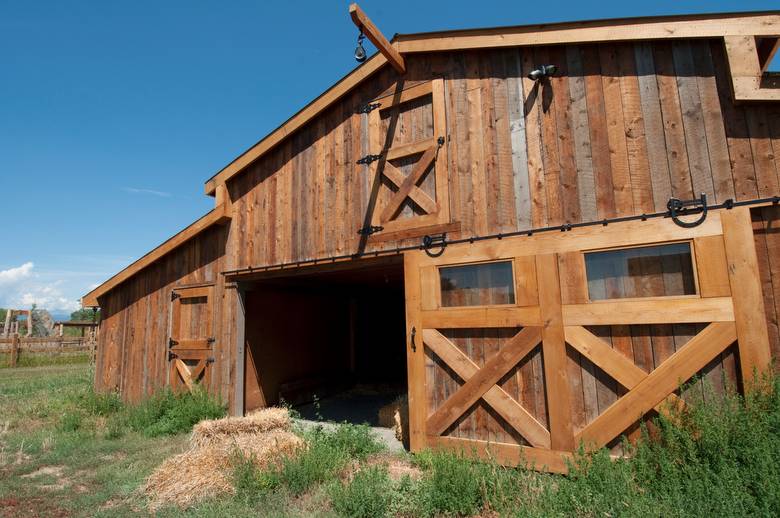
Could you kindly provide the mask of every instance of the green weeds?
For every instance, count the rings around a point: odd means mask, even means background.
[[[139,432],[148,437],[156,437],[166,435],[172,435],[188,431],[198,422],[205,419],[213,419],[223,417],[226,412],[224,405],[219,401],[210,396],[206,391],[196,387],[195,391],[176,394],[168,389],[163,390],[146,399],[139,404],[127,407],[126,411],[118,417],[120,422],[133,431]]]
[[[349,484],[336,483],[331,485],[328,491],[333,508],[340,516],[351,518],[382,518],[390,515],[391,507],[395,493],[393,485],[386,468],[379,465],[373,465],[357,471]]]

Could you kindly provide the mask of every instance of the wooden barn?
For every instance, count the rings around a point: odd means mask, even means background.
[[[554,471],[565,470],[563,459],[578,446],[618,448],[621,435],[636,436],[640,422],[696,393],[716,394],[730,385],[742,390],[780,354],[780,77],[766,71],[780,39],[780,11],[626,19],[399,35],[388,41],[357,6],[350,7],[353,21],[380,50],[206,182],[205,193],[216,198],[214,209],[85,296],[84,307],[100,307],[102,315],[95,384],[134,402],[167,385],[183,391],[198,382],[228,403],[232,413],[345,389],[360,383],[396,383],[408,391],[411,450],[440,446],[492,455],[510,464],[523,459]],[[681,394],[680,383],[698,379]]]

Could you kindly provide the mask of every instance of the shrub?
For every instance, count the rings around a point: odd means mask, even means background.
[[[82,427],[83,419],[82,414],[76,411],[71,410],[63,414],[57,426],[58,430],[66,432],[74,432],[78,430]]]
[[[352,518],[380,518],[389,515],[393,496],[393,489],[391,480],[385,467],[376,465],[362,469],[355,474],[351,482],[347,484],[335,483],[330,488],[329,493],[334,510],[341,516]]]
[[[530,516],[570,515],[607,516],[625,515],[684,516],[776,516],[780,513],[780,384],[777,379],[768,381],[765,390],[753,392],[745,399],[731,392],[721,397],[713,397],[709,388],[704,395],[691,402],[683,412],[675,412],[670,418],[660,417],[653,421],[652,432],[643,428],[643,439],[633,448],[628,448],[631,456],[613,462],[605,449],[588,456],[580,452],[577,456],[569,476],[556,478],[554,483],[548,483],[540,495],[525,507],[522,514]]]
[[[126,425],[133,430],[140,432],[149,437],[154,437],[164,435],[172,435],[190,430],[194,424],[204,419],[213,419],[223,417],[225,413],[225,408],[223,404],[209,395],[205,390],[196,387],[195,391],[174,394],[169,388],[159,392],[137,405],[129,407],[125,419]]]
[[[111,440],[117,439],[121,438],[124,434],[124,424],[120,418],[115,417],[108,420],[106,424],[106,430],[104,436],[104,438]]]
[[[79,407],[85,410],[88,414],[98,416],[108,416],[117,412],[123,408],[123,404],[119,396],[116,392],[102,393],[96,393],[91,386],[88,390],[78,396],[76,401]]]
[[[332,431],[326,432],[319,428],[314,429],[312,433],[314,442],[322,442],[327,444],[336,450],[343,452],[347,457],[361,460],[369,455],[377,453],[383,450],[384,446],[379,441],[375,434],[368,425],[356,425],[344,423],[338,426]]]
[[[420,511],[427,516],[442,514],[462,516],[467,516],[475,514],[483,508],[483,496],[479,479],[475,468],[477,464],[467,460],[457,454],[444,451],[430,452],[427,458],[420,459],[427,470],[426,476],[421,483],[421,494]]]
[[[308,448],[295,457],[288,457],[283,460],[279,469],[269,475],[269,480],[275,481],[277,485],[284,485],[293,495],[300,495],[315,484],[323,482],[333,476],[346,465],[348,458],[344,451],[337,449],[327,441],[314,439],[308,443]]]
[[[316,484],[321,483],[332,478],[352,460],[360,460],[373,453],[381,451],[383,447],[368,426],[360,425],[343,424],[330,431],[319,426],[303,433],[308,447],[295,456],[283,458],[277,468],[263,472],[260,481],[263,488],[274,490],[282,487],[294,495],[300,495]]]
[[[240,500],[249,504],[253,504],[265,499],[271,491],[278,487],[279,483],[278,477],[274,471],[262,471],[258,469],[254,458],[245,456],[240,450],[236,450],[232,462],[233,469],[232,472],[233,484],[236,491],[236,497]]]

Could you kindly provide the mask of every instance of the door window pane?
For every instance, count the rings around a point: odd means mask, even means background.
[[[441,292],[441,303],[444,307],[513,304],[515,300],[512,265],[510,261],[500,262],[448,267],[439,268]]]
[[[599,252],[585,253],[585,260],[590,300],[691,295],[696,293],[691,250],[689,242]]]

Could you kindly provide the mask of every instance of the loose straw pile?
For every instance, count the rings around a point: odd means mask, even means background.
[[[198,423],[193,429],[189,450],[166,460],[148,479],[143,489],[150,498],[150,508],[153,512],[163,506],[173,504],[186,507],[204,499],[235,492],[232,482],[232,462],[237,454],[252,460],[258,468],[263,469],[273,465],[285,456],[295,455],[304,445],[303,440],[290,431],[290,418],[286,409],[270,408],[258,411],[241,418],[232,417]]]

